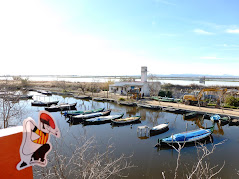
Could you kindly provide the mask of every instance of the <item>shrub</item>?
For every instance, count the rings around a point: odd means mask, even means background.
[[[173,92],[169,91],[160,90],[158,94],[158,96],[165,97],[173,98],[172,97],[172,93]]]
[[[125,101],[125,98],[121,97],[120,99],[119,97],[119,101]]]
[[[227,105],[238,107],[239,105],[239,98],[235,98],[234,96],[231,96],[227,97],[225,102],[227,103],[225,104],[229,104]]]

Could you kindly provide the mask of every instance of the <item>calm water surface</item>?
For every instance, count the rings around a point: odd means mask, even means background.
[[[55,112],[51,113],[56,120],[61,131],[62,138],[59,140],[64,140],[70,143],[74,143],[74,139],[71,135],[78,136],[85,136],[89,138],[94,135],[99,145],[99,150],[104,150],[106,145],[113,144],[115,148],[114,155],[119,156],[123,153],[127,155],[133,154],[132,163],[137,166],[129,171],[129,178],[137,179],[142,178],[162,178],[162,172],[165,171],[166,178],[172,178],[176,164],[177,152],[173,149],[167,149],[159,150],[154,147],[158,138],[163,138],[186,130],[186,122],[188,125],[187,130],[197,129],[201,126],[211,126],[212,124],[210,120],[201,120],[198,118],[191,120],[184,120],[183,115],[151,110],[135,107],[125,107],[114,103],[80,100],[70,97],[64,98],[60,96],[54,95],[51,97],[41,97],[46,100],[58,100],[61,102],[77,102],[77,110],[86,110],[100,108],[112,109],[111,114],[115,114],[124,113],[124,117],[140,115],[142,122],[138,124],[122,126],[123,127],[113,127],[109,124],[84,126],[80,124],[70,126],[66,121],[65,117],[59,112]],[[221,127],[216,125],[213,135],[214,144],[226,139],[228,140],[223,144],[218,146],[213,154],[209,157],[211,166],[217,165],[222,166],[225,160],[225,166],[218,176],[224,178],[239,178],[239,177],[236,173],[239,169],[238,163],[239,159],[238,151],[239,149],[239,143],[238,126],[230,126],[226,125]],[[191,169],[192,165],[196,162],[197,152],[196,147],[192,146],[193,147],[185,147],[182,151],[181,164],[180,162],[179,174],[181,175]],[[162,134],[147,138],[140,138],[137,134],[137,127],[144,125],[151,127],[165,122],[169,122],[169,130]],[[25,102],[28,113],[23,117],[23,120],[30,115],[35,121],[38,117],[38,111],[45,109],[42,107],[31,107],[32,99]],[[35,92],[28,93],[33,94],[35,99],[39,99],[39,94]],[[211,144],[206,144],[210,148]]]

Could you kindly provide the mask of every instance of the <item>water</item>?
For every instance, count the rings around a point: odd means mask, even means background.
[[[70,103],[77,102],[77,110],[86,110],[100,108],[112,109],[111,114],[116,114],[125,113],[124,117],[138,115],[142,116],[140,124],[128,125],[120,127],[113,127],[109,124],[84,126],[80,124],[71,126],[66,121],[65,117],[59,112],[55,112],[51,113],[56,120],[62,136],[60,140],[64,140],[64,142],[74,144],[75,140],[72,136],[86,136],[86,138],[95,137],[98,144],[98,150],[103,151],[108,144],[112,144],[115,148],[114,153],[115,156],[119,156],[123,153],[127,155],[133,155],[132,162],[136,167],[129,170],[129,178],[138,179],[162,178],[162,172],[165,172],[166,178],[172,178],[174,175],[174,170],[176,166],[177,152],[173,149],[165,149],[159,150],[154,147],[158,138],[163,138],[186,130],[186,122],[188,125],[188,130],[198,129],[201,126],[211,126],[212,122],[209,120],[199,120],[202,118],[197,118],[193,120],[184,120],[182,115],[135,107],[131,107],[121,106],[114,103],[102,102],[98,102],[90,100],[81,100],[70,97],[64,98],[60,96],[54,95],[50,97],[41,97],[46,100],[58,100],[61,102],[68,102]],[[239,178],[236,173],[239,169],[238,163],[239,159],[238,150],[239,149],[238,126],[230,126],[226,125],[221,127],[216,125],[213,135],[213,140],[215,144],[226,139],[228,140],[223,144],[218,146],[214,152],[209,158],[210,164],[211,167],[217,165],[222,166],[225,160],[225,165],[221,172],[216,176],[224,178]],[[181,176],[190,169],[197,159],[197,148],[193,146],[191,147],[185,147],[182,151],[181,161],[178,173]],[[139,138],[137,134],[137,127],[144,125],[151,127],[165,122],[169,122],[169,130],[162,134],[147,138]],[[30,107],[31,100],[23,102],[26,104],[26,109],[28,112],[23,118],[30,116],[35,120],[37,119],[39,110],[43,110],[43,107]],[[39,99],[39,94],[35,92],[28,93],[33,94],[35,99]],[[206,144],[210,148],[211,144]]]
[[[116,82],[120,81],[120,78],[108,77],[71,77],[51,76],[32,76],[30,77],[26,77],[31,81],[61,81],[80,82],[105,82],[112,81]],[[216,79],[212,78],[208,78],[205,82],[205,86],[239,86],[239,79],[237,78],[232,78],[228,79],[226,78]],[[199,79],[195,78],[196,79],[191,78],[187,78],[181,79],[182,78],[174,79],[162,79],[156,80],[163,84],[166,83],[170,83],[176,85],[187,85],[196,84],[201,85],[203,84],[199,83]],[[12,80],[12,77],[0,77],[0,80],[4,80],[9,79],[7,80]],[[140,81],[140,79],[136,79],[136,81]],[[23,78],[25,78],[24,75]]]

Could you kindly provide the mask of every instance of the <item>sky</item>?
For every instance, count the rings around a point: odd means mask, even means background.
[[[0,2],[0,75],[140,75],[141,66],[147,66],[149,74],[180,74],[239,75],[239,0],[233,0],[109,0],[8,0]]]

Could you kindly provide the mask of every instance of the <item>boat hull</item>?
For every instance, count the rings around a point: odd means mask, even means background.
[[[75,111],[71,112],[73,111],[67,112],[66,113],[65,111],[64,116],[68,117],[73,116],[79,115],[83,114],[81,115],[94,113],[98,112],[102,112],[104,109],[105,108],[100,108],[98,109],[93,110],[81,111]]]
[[[47,107],[45,109],[46,111],[51,112],[65,111],[70,110],[76,110],[76,104],[78,103],[72,103],[74,104],[62,105],[58,105],[51,107],[53,106]]]
[[[214,129],[214,127],[210,127],[212,128],[202,129],[200,129],[186,132],[175,134],[168,137],[162,139],[158,141],[158,145],[157,143],[156,146],[167,145],[179,144],[190,143],[194,143],[203,140],[211,135]]]
[[[164,124],[159,125],[151,129],[150,130],[150,136],[152,136],[160,134],[165,132],[169,130],[168,126],[170,125],[168,123],[164,123]]]
[[[47,107],[52,105],[56,105],[59,101],[45,102],[38,101],[40,102],[36,101],[34,102],[32,102],[31,105],[34,106],[41,106],[45,107],[46,106]]]
[[[75,123],[83,122],[84,120],[96,117],[102,116],[106,116],[110,115],[111,111],[112,110],[106,110],[108,111],[94,113],[88,114],[84,114],[70,117],[70,120],[68,121]]]
[[[116,115],[108,116],[100,117],[89,119],[84,120],[83,123],[85,125],[95,125],[100,124],[111,123],[111,120],[122,118],[124,114],[120,114],[122,115]]]
[[[132,117],[131,116],[132,120],[129,118],[127,118],[120,120],[121,119],[111,120],[111,124],[114,125],[126,125],[136,123],[140,123],[141,122],[140,119],[142,117],[138,116],[134,116],[136,117]]]

